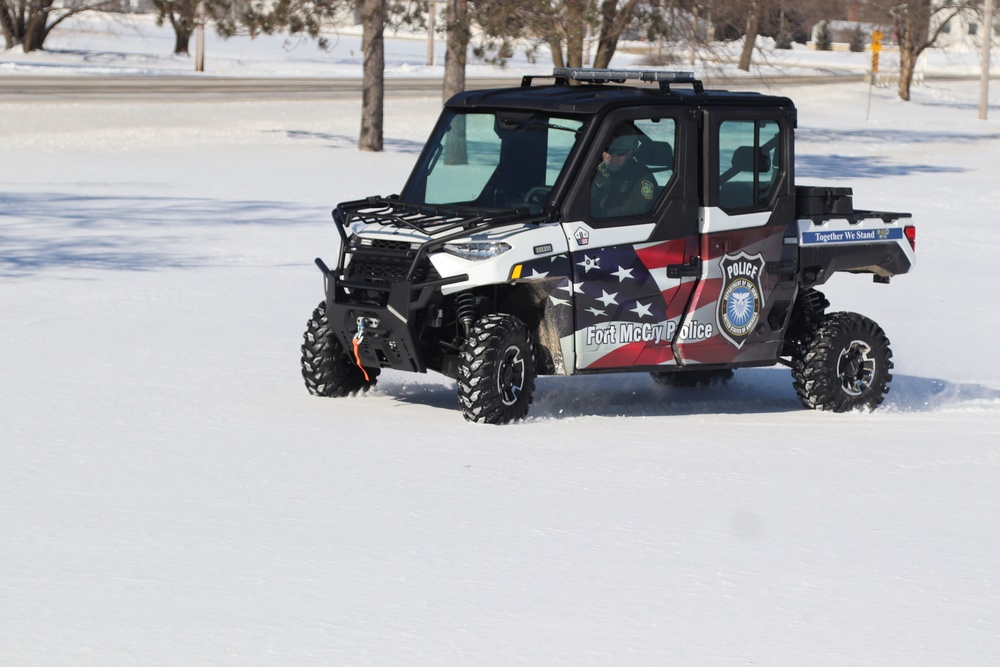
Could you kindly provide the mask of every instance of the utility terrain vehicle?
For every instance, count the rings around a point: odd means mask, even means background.
[[[837,272],[870,273],[879,284],[910,270],[915,260],[915,230],[905,213],[854,210],[851,189],[794,185],[795,105],[787,98],[756,93],[707,90],[692,74],[664,71],[556,69],[551,77],[526,76],[519,87],[464,92],[449,100],[401,193],[342,203],[332,212],[341,243],[332,263],[315,260],[324,275],[326,295],[310,319],[302,348],[302,371],[308,391],[319,396],[345,396],[373,386],[382,368],[422,373],[431,369],[457,380],[458,400],[466,420],[501,424],[526,416],[538,376],[640,371],[667,385],[693,385],[728,379],[734,368],[789,365],[795,390],[805,407],[837,411],[876,408],[887,392],[892,366],[889,341],[877,323],[855,313],[827,313],[828,301],[816,288]]]

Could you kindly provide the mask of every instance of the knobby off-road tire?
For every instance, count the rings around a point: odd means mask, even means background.
[[[346,351],[338,338],[330,328],[326,315],[326,305],[323,301],[315,310],[307,325],[302,346],[301,368],[306,387],[310,394],[326,397],[341,397],[367,390],[376,384],[379,369],[366,368],[369,377],[366,381],[363,371],[357,365],[352,355]]]
[[[465,419],[469,421],[492,424],[503,424],[524,418],[532,401],[536,374],[536,363],[530,331],[520,319],[511,315],[499,314],[485,316],[477,321],[461,347],[458,370],[458,397]]]
[[[734,371],[727,369],[719,370],[694,370],[674,372],[667,371],[661,372],[651,372],[650,376],[660,385],[679,388],[704,388],[726,384],[733,377]]]
[[[889,340],[877,323],[856,313],[839,312],[827,315],[804,342],[804,353],[801,361],[792,370],[794,388],[804,406],[814,409],[843,412],[859,409],[873,410],[882,403],[887,392],[893,366]]]

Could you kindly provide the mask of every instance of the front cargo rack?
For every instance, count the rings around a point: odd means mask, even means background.
[[[380,247],[383,253],[398,256],[409,265],[400,277],[411,282],[423,278],[421,267],[426,268],[428,254],[449,242],[466,236],[475,231],[484,231],[515,223],[522,224],[536,224],[551,221],[552,213],[531,215],[526,209],[467,209],[421,205],[403,202],[394,197],[369,197],[362,200],[341,203],[332,212],[337,229],[342,241],[338,266],[343,267],[346,253],[350,251],[348,230],[354,223],[409,229],[430,237],[424,242],[396,244],[400,247]],[[334,273],[317,259],[317,264],[327,276]],[[434,282],[441,284],[457,281],[453,278]]]
[[[393,197],[369,197],[365,199],[338,204],[332,215],[340,227],[346,228],[357,222],[407,228],[437,238],[452,232],[461,233],[479,229],[488,229],[508,224],[514,221],[534,223],[547,221],[550,217],[549,213],[532,215],[525,209],[495,209],[444,207],[407,203]]]

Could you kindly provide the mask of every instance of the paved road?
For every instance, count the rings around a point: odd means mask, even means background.
[[[0,99],[4,102],[31,101],[121,101],[125,99],[136,101],[163,100],[190,101],[270,100],[319,100],[359,98],[361,93],[361,80],[357,78],[233,78],[189,76],[0,76]],[[424,96],[441,94],[441,79],[409,78],[386,79],[386,96]],[[521,77],[512,76],[504,78],[468,80],[468,88],[480,88],[518,85]]]
[[[362,82],[357,78],[229,78],[205,76],[0,76],[0,102],[77,101],[151,101],[321,100],[359,98]],[[441,79],[425,78],[386,78],[386,95],[396,97],[441,95]],[[862,75],[826,75],[803,77],[784,77],[770,81],[784,85],[831,82],[862,81]],[[467,79],[467,88],[475,89],[520,85],[521,78],[518,74],[505,77]],[[736,88],[761,88],[761,80],[705,78],[706,85]]]

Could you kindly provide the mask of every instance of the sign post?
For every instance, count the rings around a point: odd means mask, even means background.
[[[870,81],[868,100],[865,120],[868,121],[870,113],[871,102],[872,96],[872,92],[878,72],[879,66],[879,54],[882,48],[882,41],[883,35],[881,31],[876,30],[871,33],[871,41],[870,48],[872,55]]]

